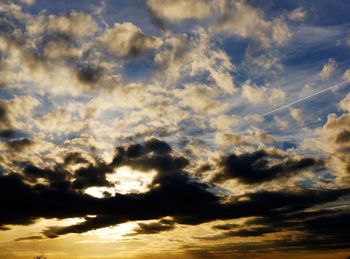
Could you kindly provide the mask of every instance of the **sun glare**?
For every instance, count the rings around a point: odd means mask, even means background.
[[[156,174],[156,171],[143,172],[136,170],[132,169],[127,166],[122,166],[124,167],[117,168],[114,173],[107,174],[106,179],[114,186],[110,187],[91,187],[86,189],[84,192],[95,197],[100,198],[105,197],[105,194],[115,195],[117,193],[121,194],[136,193],[143,193],[149,190],[149,186],[153,180]]]

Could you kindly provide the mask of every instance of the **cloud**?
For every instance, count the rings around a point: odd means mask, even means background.
[[[69,35],[73,38],[82,39],[86,37],[94,35],[98,31],[98,27],[96,23],[90,15],[80,12],[73,11],[66,15],[49,15],[48,18],[46,27],[48,31],[65,34]]]
[[[91,164],[85,167],[80,168],[74,172],[74,176],[75,178],[73,182],[71,187],[74,189],[77,189],[81,190],[94,186],[99,186],[110,187],[111,183],[106,179],[106,174],[109,173],[113,172],[113,167],[111,167],[107,165],[101,161],[99,161],[94,165]]]
[[[92,65],[84,64],[77,66],[76,73],[77,79],[84,84],[97,84],[103,75],[103,69],[100,67]]]
[[[107,48],[108,52],[114,55],[122,57],[133,56],[137,56],[145,52],[157,49],[161,46],[162,42],[160,38],[148,36],[143,33],[140,28],[136,27],[134,24],[127,22],[120,24],[116,23],[112,28],[107,29],[104,33],[100,38],[100,42]]]
[[[239,116],[233,116],[235,115],[230,116],[226,115],[220,115],[211,119],[210,123],[212,128],[213,127],[216,130],[221,131],[225,131],[231,129],[236,126],[239,125],[240,121],[240,120]]]
[[[343,77],[343,79],[348,80],[350,80],[350,69],[348,69],[344,72]]]
[[[184,34],[172,36],[166,39],[163,47],[156,53],[155,60],[156,64],[160,65],[161,69],[156,75],[157,80],[173,84],[178,83],[187,78],[194,78],[199,76],[203,76],[214,86],[226,94],[233,94],[236,90],[232,73],[234,68],[228,55],[223,51],[216,48],[210,40],[210,36],[204,29],[199,29],[194,32],[194,37]]]
[[[83,233],[91,230],[115,225],[129,221],[158,220],[155,224],[141,223],[135,234],[149,234],[173,229],[175,224],[183,224],[192,225],[222,219],[234,219],[260,215],[266,217],[270,217],[298,211],[326,202],[334,201],[350,193],[349,189],[315,191],[249,192],[225,201],[212,190],[212,186],[195,178],[185,169],[189,162],[186,158],[177,156],[172,153],[168,144],[159,140],[152,139],[145,143],[126,147],[118,147],[116,155],[108,167],[115,168],[122,166],[126,166],[146,172],[155,169],[157,173],[150,185],[150,189],[144,193],[132,193],[96,198],[73,188],[75,179],[86,179],[85,175],[94,175],[95,169],[87,167],[74,173],[65,171],[65,165],[58,164],[52,169],[45,169],[30,165],[26,166],[22,174],[10,173],[0,174],[0,200],[4,210],[8,212],[0,215],[0,224],[2,228],[10,224],[31,224],[36,218],[60,218],[85,217],[84,221],[74,225],[59,227],[49,227],[42,232],[46,237],[53,238],[70,233]],[[255,172],[273,172],[272,177],[276,177],[282,169],[289,173],[293,170],[303,170],[315,165],[315,161],[307,158],[295,159],[282,158],[287,160],[262,170],[253,165],[246,164],[247,168],[252,168],[252,173],[245,178],[242,170],[240,177],[245,180],[254,182]],[[251,163],[258,163],[262,166],[267,166],[267,157],[273,154],[262,153],[248,154],[236,157],[238,159],[245,157],[252,159]],[[136,153],[129,151],[136,148],[142,150]],[[40,178],[46,179],[46,182],[34,180]],[[262,181],[267,179],[258,175]],[[100,184],[96,180],[93,184]],[[89,218],[88,215],[97,215]],[[165,217],[171,217],[170,221]],[[26,183],[29,179],[31,184]]]
[[[300,8],[297,8],[292,11],[288,14],[288,18],[291,20],[296,21],[302,21],[306,18],[307,14],[307,13],[302,7],[298,7]]]
[[[34,142],[26,138],[19,138],[21,139],[16,139],[8,141],[6,144],[9,147],[7,148],[14,150],[12,151],[20,152],[29,147],[33,145],[34,143]]]
[[[105,228],[128,222],[136,228],[124,239],[153,241],[161,236],[173,246],[184,246],[181,251],[188,249],[188,240],[194,240],[193,232],[212,241],[224,238],[230,239],[215,243],[222,253],[211,252],[210,243],[199,243],[214,257],[249,245],[249,240],[256,240],[251,249],[270,249],[274,246],[284,249],[326,247],[348,247],[347,237],[335,223],[325,224],[326,220],[334,220],[346,226],[344,205],[348,199],[349,161],[349,94],[336,106],[328,106],[338,114],[330,115],[324,127],[315,129],[322,119],[322,114],[315,114],[316,102],[305,110],[290,109],[286,116],[262,118],[260,108],[282,105],[297,83],[301,87],[306,83],[313,85],[323,77],[315,78],[312,69],[303,69],[315,61],[304,48],[318,52],[321,47],[329,50],[330,44],[346,42],[339,33],[343,27],[333,26],[331,34],[322,27],[324,11],[312,21],[320,27],[310,27],[298,22],[306,19],[306,11],[300,7],[292,11],[284,6],[277,10],[247,1],[216,0],[164,1],[149,0],[137,6],[133,3],[117,4],[110,0],[97,11],[91,6],[86,6],[80,11],[71,11],[80,4],[41,5],[31,6],[16,0],[0,3],[0,159],[0,201],[1,207],[0,229],[16,232],[20,228],[32,231],[17,238],[18,245],[63,241],[34,241],[40,238],[53,238],[72,233],[81,233],[101,229],[86,235],[102,233]],[[297,122],[304,127],[304,115],[320,117],[310,128],[287,127]],[[298,144],[304,136],[315,136],[311,152]],[[122,16],[114,17],[115,10],[131,15],[133,22],[124,22]],[[337,64],[331,68],[324,68],[324,78],[332,79]],[[340,71],[345,71],[344,61],[337,60]],[[136,181],[121,176],[122,171]],[[301,73],[299,64],[301,59],[304,66]],[[152,22],[159,22],[160,27],[152,26]],[[328,212],[323,208],[335,205]],[[314,37],[306,37],[311,30]],[[35,12],[45,5],[44,11]],[[70,223],[60,224],[61,219]],[[290,42],[294,32],[296,39]],[[140,188],[132,185],[140,182]],[[80,221],[69,220],[78,217]]]
[[[302,124],[304,122],[304,118],[303,111],[301,109],[297,108],[292,108],[288,111],[290,111],[290,114],[295,121],[297,121],[297,122]]]
[[[14,135],[16,131],[24,127],[23,123],[18,118],[27,119],[32,115],[33,110],[40,104],[38,100],[34,97],[27,95],[29,96],[17,96],[7,100],[0,100],[0,131],[4,133],[8,133],[9,136]],[[27,109],[22,109],[24,105]]]
[[[337,64],[335,60],[333,59],[329,59],[327,64],[324,65],[320,73],[319,74],[323,81],[324,80],[328,80],[333,73],[336,69],[337,68]]]
[[[19,0],[22,2],[28,5],[32,5],[35,4],[36,0]]]
[[[341,109],[350,113],[350,94],[347,94],[345,98],[341,101],[339,105]]]
[[[262,150],[257,150],[255,152],[237,155],[233,154],[223,158],[219,163],[219,173],[216,174],[213,179],[214,182],[222,182],[231,179],[236,179],[245,184],[258,184],[263,182],[294,175],[306,170],[314,170],[319,171],[322,166],[322,162],[315,159],[306,157],[304,158],[291,157],[277,150],[272,151]]]
[[[254,84],[253,85],[251,81],[247,81],[242,85],[241,90],[242,96],[246,98],[249,102],[256,104],[258,104],[265,103],[267,99],[269,103],[273,105],[278,105],[284,102],[286,94],[283,90],[276,88],[271,88],[264,86],[258,86]]]
[[[252,145],[258,143],[272,143],[276,141],[274,137],[268,134],[267,134],[262,130],[252,127],[250,127],[245,134],[233,133],[228,130],[218,131],[215,136],[214,140],[217,145],[222,146],[247,145]]]
[[[270,70],[273,69],[277,70],[281,70],[283,69],[283,65],[280,62],[280,61],[278,57],[266,55],[261,55],[263,56],[259,56],[259,57],[252,60],[252,63],[266,70]]]
[[[64,59],[71,58],[77,58],[81,55],[81,51],[75,47],[74,46],[73,41],[72,43],[69,39],[61,38],[57,37],[57,38],[53,40],[49,40],[44,46],[43,51],[44,54],[47,58],[56,60],[57,61]]]
[[[173,220],[165,219],[160,220],[160,221],[152,223],[138,223],[138,228],[134,229],[134,232],[136,232],[129,235],[139,235],[152,234],[156,234],[165,231],[170,231],[174,229],[175,227]]]
[[[261,236],[266,234],[277,233],[273,239],[269,238],[258,242],[242,242],[241,244],[229,245],[225,244],[215,248],[207,247],[206,249],[213,252],[220,253],[223,249],[227,252],[234,253],[242,253],[248,250],[253,252],[271,252],[271,247],[277,247],[284,250],[293,251],[302,249],[311,251],[313,254],[321,249],[323,251],[339,249],[344,249],[349,245],[348,238],[348,233],[344,230],[344,226],[347,226],[346,218],[349,217],[349,213],[345,209],[336,214],[331,210],[321,210],[317,211],[299,212],[288,214],[282,214],[274,216],[265,216],[246,221],[244,228],[234,231],[226,231],[219,235],[208,237],[216,240],[233,236],[239,236],[243,237],[252,236]],[[283,232],[292,233],[293,238],[278,235]]]
[[[171,23],[175,23],[191,19],[202,19],[206,18],[211,14],[210,7],[210,1],[202,0],[178,0],[174,1],[168,0],[149,0],[147,2],[151,15],[155,17],[159,21]]]
[[[278,116],[274,116],[274,120],[275,124],[278,129],[283,130],[287,129],[289,126],[289,125],[288,121],[283,119]]]
[[[201,84],[188,84],[182,89],[176,90],[175,93],[181,100],[180,104],[186,107],[190,107],[194,111],[198,113],[202,113],[215,114],[221,113],[228,109],[228,105],[218,100],[216,91],[208,86]]]
[[[245,1],[223,1],[224,3],[222,7],[219,19],[216,25],[212,26],[211,30],[216,33],[225,33],[229,35],[237,36],[253,40],[263,47],[269,47],[273,44],[280,45],[284,44],[293,36],[285,20],[281,18],[277,18],[271,21],[265,19],[265,14],[261,9],[251,6]]]
[[[1,104],[0,102],[0,127],[1,131],[8,130],[9,128],[7,127],[10,127],[11,129],[10,121],[7,109],[7,107],[6,103],[2,102]]]
[[[36,235],[35,236],[31,236],[25,237],[17,238],[14,240],[18,242],[19,241],[35,240],[39,240],[44,238],[41,236]]]
[[[337,117],[335,114],[328,115],[327,121],[321,130],[321,138],[316,146],[325,152],[329,156],[328,165],[337,178],[336,182],[341,186],[349,182],[350,178],[350,159],[349,155],[350,149],[349,135],[350,129],[350,117],[349,113],[346,113]]]

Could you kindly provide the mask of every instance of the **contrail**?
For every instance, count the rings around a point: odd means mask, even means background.
[[[334,89],[338,87],[341,87],[347,84],[350,80],[349,78],[348,80],[346,80],[337,84],[331,86],[327,88],[312,94],[306,96],[296,100],[292,102],[275,109],[270,111],[266,113],[261,115],[262,116],[264,117],[273,113],[291,106],[295,104],[303,101],[310,98],[328,91]]]

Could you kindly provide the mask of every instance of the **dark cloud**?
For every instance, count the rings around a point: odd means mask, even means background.
[[[19,146],[29,146],[29,142],[33,143],[32,141],[23,137],[29,135],[16,127],[14,121],[17,119],[18,115],[17,113],[19,109],[15,107],[13,101],[15,102],[21,98],[19,95],[16,101],[16,97],[9,99],[0,99],[0,137],[7,139],[12,139],[13,142],[10,141],[8,144],[14,143],[13,147],[19,148]]]
[[[79,153],[77,152],[73,152],[68,154],[67,154],[64,159],[64,164],[68,165],[71,164],[80,164],[89,162]]]
[[[237,224],[220,224],[222,225],[217,225],[213,226],[213,229],[224,230],[229,230],[239,227],[239,225]]]
[[[15,239],[15,241],[20,241],[35,240],[39,240],[44,238],[42,236],[34,235],[35,236],[31,236],[19,238]]]
[[[64,165],[59,165],[51,169],[43,169],[33,165],[27,165],[24,169],[22,175],[13,173],[0,175],[0,202],[3,211],[0,215],[0,227],[5,230],[7,225],[30,224],[39,218],[56,218],[61,219],[78,217],[86,219],[75,225],[60,227],[51,227],[43,231],[43,235],[49,238],[53,238],[70,233],[81,233],[130,221],[159,220],[154,223],[140,223],[133,234],[152,234],[174,229],[177,224],[193,225],[218,220],[226,220],[250,217],[256,217],[240,226],[234,224],[218,225],[213,228],[224,232],[216,238],[224,238],[230,236],[261,236],[268,233],[278,232],[282,229],[292,229],[304,232],[312,236],[320,236],[328,238],[330,245],[333,240],[343,245],[349,234],[344,229],[348,229],[347,214],[341,215],[327,211],[311,214],[306,209],[329,202],[333,202],[350,194],[350,189],[324,190],[274,191],[264,191],[248,193],[229,199],[216,192],[210,184],[202,182],[192,174],[186,171],[186,166],[190,163],[187,159],[173,154],[169,145],[159,140],[152,140],[140,145],[142,152],[136,156],[125,151],[127,147],[118,147],[113,163],[107,164],[98,160],[73,172],[67,172]],[[98,198],[83,193],[84,188],[91,186],[108,186],[104,175],[119,166],[127,166],[146,171],[154,169],[157,173],[150,186],[150,190],[144,193],[120,194]],[[75,158],[80,159],[80,155],[74,154],[71,159],[67,159],[66,163],[71,163]],[[48,184],[41,184],[40,178],[45,179]],[[31,184],[26,183],[30,180]]]
[[[103,69],[100,67],[86,64],[82,64],[82,65],[77,66],[76,71],[77,79],[81,82],[85,84],[96,84],[100,80],[103,75]]]
[[[26,138],[22,138],[20,139],[15,139],[7,142],[6,144],[8,148],[14,151],[20,152],[27,148],[28,147],[32,146],[34,143],[33,141]]]
[[[7,120],[7,115],[6,108],[4,104],[0,104],[0,119],[1,121],[6,120]]]
[[[145,153],[143,152],[145,151],[143,146],[139,144],[133,144],[128,147],[126,151],[126,155],[131,158],[135,158],[140,156]]]
[[[245,229],[241,229],[237,231],[230,231],[224,234],[228,236],[249,237],[253,237],[262,236],[267,233],[279,232],[280,230],[275,228],[269,227],[255,227],[257,228]]]
[[[0,100],[0,137],[6,138],[10,138],[14,136],[16,133],[15,129],[14,129],[10,118],[9,113],[6,102]]]
[[[264,150],[260,150],[251,153],[247,153],[239,155],[232,154],[226,157],[224,157],[220,163],[220,168],[221,172],[214,177],[214,182],[222,182],[229,179],[237,179],[241,182],[247,184],[255,184],[273,180],[282,177],[287,177],[308,169],[320,169],[322,165],[322,161],[312,158],[294,158],[278,153],[270,153]]]
[[[273,250],[284,251],[302,250],[306,251],[310,250],[317,251],[336,250],[348,249],[350,245],[349,221],[350,214],[348,210],[323,210],[319,211],[314,211],[285,214],[272,215],[254,220],[249,221],[243,228],[237,231],[229,231],[219,235],[208,237],[205,239],[216,240],[234,236],[244,237],[261,236],[270,233],[289,233],[286,231],[292,231],[295,235],[284,235],[282,238],[277,236],[270,240],[255,242],[239,242],[241,243],[219,245],[212,247],[207,246],[199,249],[201,250],[210,251],[218,255],[219,254],[225,252],[229,254],[233,254],[239,252],[250,252],[254,253],[258,252],[262,253],[269,252]],[[253,226],[258,223],[261,226]]]
[[[154,234],[162,232],[167,231],[173,230],[175,228],[175,224],[174,221],[165,219],[160,220],[160,221],[152,223],[138,223],[138,228],[134,229],[134,231],[135,233],[129,235],[149,234]]]
[[[169,144],[163,141],[159,140],[155,138],[152,138],[145,143],[145,147],[149,150],[153,152],[155,152],[159,154],[164,153],[168,153],[172,151],[172,150]]]
[[[126,150],[126,156],[130,158],[136,158],[147,153],[154,152],[157,154],[167,154],[172,151],[171,147],[166,142],[159,140],[155,138],[149,139],[151,140],[146,141],[144,145],[138,144],[133,144],[129,146]]]
[[[111,173],[113,168],[109,166],[102,162],[97,163],[99,164],[94,165],[90,165],[79,169],[74,173],[75,179],[72,184],[72,188],[75,189],[85,189],[92,186],[110,186],[110,184],[106,179],[106,175],[107,173]]]
[[[345,143],[350,141],[350,131],[346,130],[345,130],[341,132],[340,132],[336,138],[335,142],[341,144],[341,143]]]
[[[40,179],[48,180],[47,181],[50,187],[61,189],[65,189],[69,188],[70,184],[69,179],[69,173],[63,169],[58,166],[56,168],[52,169],[43,169],[31,164],[27,164],[23,170],[25,178],[31,181],[32,182],[38,182],[39,178]]]

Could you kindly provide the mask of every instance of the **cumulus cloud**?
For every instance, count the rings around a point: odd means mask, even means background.
[[[350,80],[350,69],[348,69],[344,72],[343,77],[343,79],[348,80]]]
[[[291,115],[293,119],[299,123],[303,123],[304,121],[303,111],[301,109],[297,108],[292,108],[288,111],[290,111],[290,115]]]
[[[216,114],[224,112],[228,107],[228,105],[224,103],[217,99],[217,95],[215,91],[211,88],[205,85],[197,84],[191,84],[186,86],[181,90],[176,90],[176,95],[181,98],[181,105],[186,107],[190,107],[194,111],[200,113]]]
[[[37,0],[19,0],[22,2],[29,5],[33,5],[36,1]]]
[[[274,121],[277,128],[281,130],[286,130],[289,126],[289,125],[288,121],[278,116],[274,116]]]
[[[319,75],[322,79],[323,80],[328,80],[333,73],[336,69],[337,68],[337,64],[335,60],[333,59],[329,59],[328,61],[323,67]]]
[[[347,94],[345,98],[340,102],[340,107],[341,109],[350,113],[350,94]]]
[[[233,154],[223,158],[219,165],[219,172],[214,176],[213,181],[221,182],[230,179],[237,179],[241,182],[247,184],[255,184],[283,177],[288,177],[309,169],[316,168],[322,165],[323,163],[312,158],[294,158],[289,156],[278,150],[269,151],[265,150],[259,150],[252,153],[242,154],[241,155]]]
[[[0,131],[4,133],[8,132],[8,133],[12,132],[14,134],[16,130],[25,128],[25,123],[23,122],[31,117],[33,110],[40,104],[38,100],[31,96],[19,96],[11,99],[5,100],[0,100]],[[22,109],[24,105],[27,109]],[[22,117],[22,121],[18,120]]]
[[[47,22],[47,30],[58,33],[66,34],[74,38],[81,39],[85,37],[91,36],[97,32],[98,28],[96,23],[90,15],[80,12],[73,11],[66,15],[49,15]]]
[[[230,116],[226,115],[220,115],[211,119],[210,123],[213,128],[220,131],[223,130],[229,130],[238,125],[239,125],[240,121],[241,121],[239,117],[240,116],[233,116],[235,115]]]
[[[275,142],[275,138],[271,135],[267,134],[262,130],[252,127],[250,127],[245,134],[241,134],[232,132],[226,130],[226,131],[217,132],[215,136],[215,143],[220,146],[246,145],[250,145],[258,143],[271,143]]]
[[[331,114],[322,129],[306,132],[315,136],[313,155],[307,155],[298,142],[301,134],[288,127],[294,120],[303,125],[305,110],[291,108],[285,115],[262,117],[259,108],[282,105],[295,84],[316,83],[302,77],[310,73],[305,69],[297,82],[290,84],[291,67],[299,69],[289,58],[301,48],[288,43],[295,31],[297,37],[305,31],[297,29],[307,12],[300,7],[290,13],[283,10],[276,15],[248,1],[215,0],[164,1],[152,0],[138,6],[137,16],[132,10],[134,4],[120,6],[122,12],[127,9],[133,15],[132,24],[108,15],[113,1],[106,2],[97,11],[89,6],[82,11],[72,11],[68,5],[60,5],[60,9],[50,8],[39,13],[35,12],[40,6],[28,7],[34,0],[17,0],[0,2],[0,202],[4,212],[0,216],[0,230],[34,224],[32,233],[16,240],[27,242],[74,233],[83,233],[128,222],[137,227],[124,237],[139,235],[141,239],[160,233],[166,237],[196,228],[209,240],[243,237],[250,238],[275,237],[271,243],[258,242],[251,247],[278,245],[282,247],[301,246],[300,239],[308,244],[302,248],[331,246],[336,248],[349,246],[348,237],[340,235],[340,225],[346,226],[347,213],[341,214],[341,209],[323,210],[331,202],[337,203],[349,195],[349,94],[339,104],[339,115]],[[78,222],[37,230],[37,220],[51,221],[80,218]],[[327,80],[334,74],[337,62],[330,60],[318,77]],[[122,170],[137,180],[131,181],[118,175]],[[279,73],[284,67],[281,60],[286,61],[285,73]],[[307,48],[314,43],[302,42]],[[140,183],[140,188],[132,186],[134,182]],[[282,47],[286,54],[282,56],[279,52]],[[293,238],[284,238],[292,231]],[[306,57],[304,66],[311,65]],[[152,16],[139,17],[141,13],[148,14]],[[343,77],[349,79],[348,69]],[[234,242],[237,249],[242,245]],[[192,225],[204,224],[198,228]]]
[[[271,21],[266,19],[263,11],[250,5],[244,1],[223,1],[225,2],[222,7],[220,17],[217,24],[211,28],[214,33],[224,33],[254,40],[264,47],[270,47],[272,44],[283,45],[293,36],[286,22],[281,18],[277,18]]]
[[[350,116],[348,112],[340,116],[333,114],[328,115],[328,118],[326,123],[321,130],[321,134],[322,138],[319,142],[320,148],[329,155],[329,165],[333,172],[337,177],[337,182],[341,185],[349,182],[350,178],[350,159],[349,155],[350,145]]]
[[[170,231],[174,229],[175,228],[174,223],[172,220],[167,219],[163,219],[158,222],[148,223],[138,223],[138,228],[134,229],[134,231],[135,233],[128,235],[135,235],[156,234],[165,231]]]
[[[252,62],[254,64],[266,70],[276,69],[277,70],[281,70],[283,69],[283,65],[280,62],[279,58],[274,56],[269,56],[263,55],[261,56],[253,59]]]
[[[307,14],[307,13],[302,7],[298,7],[300,8],[297,8],[292,11],[288,14],[288,18],[291,20],[296,21],[302,21],[306,18]]]
[[[116,24],[111,28],[107,29],[101,37],[100,40],[101,42],[107,49],[111,54],[122,57],[129,56],[136,56],[145,52],[159,48],[163,41],[160,38],[148,36],[143,33],[141,29],[137,27],[131,23],[127,22],[120,24]]]
[[[184,20],[193,19],[202,19],[208,17],[210,14],[210,7],[209,3],[212,1],[200,0],[178,0],[174,1],[168,0],[149,0],[147,3],[151,13],[154,16],[158,19],[162,21],[173,23],[180,22]]]
[[[267,99],[269,103],[273,105],[279,105],[284,102],[285,98],[285,93],[283,90],[276,88],[271,88],[264,86],[258,86],[254,84],[253,85],[250,81],[246,81],[242,86],[241,91],[243,96],[248,99],[250,103],[258,104],[265,103]]]
[[[348,189],[313,191],[273,191],[249,192],[225,201],[212,190],[211,185],[193,177],[186,169],[191,162],[184,157],[175,155],[172,148],[165,142],[157,139],[150,139],[144,143],[118,147],[111,163],[105,163],[95,157],[95,163],[91,164],[85,159],[64,159],[64,164],[57,164],[52,168],[42,168],[29,164],[25,166],[22,173],[8,173],[0,175],[0,198],[3,208],[10,213],[0,215],[0,223],[2,227],[12,224],[31,224],[36,218],[58,218],[85,217],[84,221],[72,225],[48,228],[43,231],[43,235],[48,238],[52,238],[71,233],[83,233],[91,230],[115,225],[129,221],[158,220],[158,223],[140,223],[134,234],[152,234],[172,230],[176,224],[182,224],[193,225],[222,219],[235,219],[261,215],[267,218],[278,215],[283,216],[295,212],[299,212],[319,204],[336,200],[350,193]],[[274,153],[261,150],[254,153],[227,156],[220,164],[231,177],[237,176],[246,183],[255,183],[259,181],[267,181],[273,178],[279,177],[316,166],[318,162],[310,158],[294,158],[278,152]],[[156,174],[147,193],[136,193],[119,194],[97,198],[79,191],[75,191],[75,181],[82,179],[87,186],[104,184],[100,180],[105,179],[103,175],[112,168],[116,168],[126,166],[146,172],[150,170],[155,170]],[[83,163],[83,167],[72,172],[68,171],[67,163]],[[271,159],[277,159],[273,165]],[[89,218],[88,215],[97,215]],[[98,167],[101,173],[97,173]],[[22,205],[18,206],[20,200]]]
[[[164,47],[155,55],[155,62],[161,66],[161,71],[157,75],[159,79],[164,81],[164,76],[167,82],[174,83],[179,82],[180,78],[200,76],[204,76],[209,80],[213,81],[217,87],[228,94],[232,94],[236,90],[232,73],[234,68],[228,55],[223,51],[216,48],[210,40],[210,35],[204,30],[200,29],[195,32],[195,37],[190,37],[187,35],[178,35],[166,38]]]

